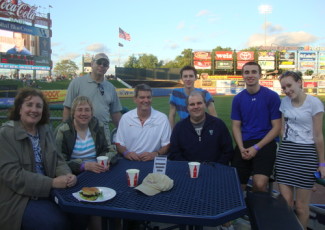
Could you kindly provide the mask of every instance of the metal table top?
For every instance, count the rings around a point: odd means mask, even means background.
[[[90,172],[85,172],[79,175],[77,185],[72,188],[64,189],[54,189],[52,193],[56,202],[64,211],[82,214],[95,215],[120,218],[180,224],[208,226],[215,226],[237,218],[246,214],[246,206],[240,186],[236,171],[234,168],[215,163],[201,164],[199,174],[199,178],[195,179],[190,178],[188,166],[188,162],[174,161],[168,161],[167,166],[166,173],[170,178],[174,180],[174,187],[169,191],[160,193],[154,196],[148,196],[133,188],[127,187],[126,170],[132,168],[140,169],[139,182],[140,184],[146,175],[153,171],[153,161],[149,162],[139,162],[126,160],[122,159],[108,171],[104,173],[98,174]],[[118,193],[113,199],[99,203],[80,202],[71,195],[86,186],[89,187],[108,187],[113,189]]]

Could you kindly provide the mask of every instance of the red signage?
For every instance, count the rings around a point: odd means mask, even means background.
[[[273,81],[269,80],[261,80],[259,81],[260,85],[261,85],[265,87],[272,88],[273,86]]]
[[[194,52],[194,60],[211,60],[211,52],[197,51],[199,52]]]
[[[313,88],[317,87],[317,82],[311,81],[304,81],[303,83],[303,87],[306,88]]]
[[[233,60],[233,52],[231,51],[215,51],[215,60]]]
[[[211,69],[211,61],[194,61],[194,67],[197,69]]]
[[[216,88],[203,88],[206,90],[212,95],[216,95],[217,91],[216,93]]]
[[[241,70],[244,64],[250,61],[237,61],[237,69],[240,70]]]
[[[237,60],[244,61],[253,61],[254,59],[254,52],[252,51],[241,51],[237,53]]]
[[[51,27],[51,20],[43,17],[36,16],[36,10],[39,9],[35,6],[31,6],[21,1],[21,3],[17,3],[19,2],[17,1],[0,0],[0,17],[18,19],[23,20],[27,22]]]

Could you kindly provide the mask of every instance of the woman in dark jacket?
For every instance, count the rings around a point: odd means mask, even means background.
[[[115,154],[114,150],[105,134],[103,125],[99,122],[97,118],[93,117],[93,109],[92,104],[88,97],[82,96],[77,96],[73,102],[71,110],[71,118],[57,127],[55,132],[57,149],[62,151],[61,152],[74,174],[78,174],[84,171],[91,171],[97,173],[106,172],[109,168],[97,163],[96,157],[101,156],[107,156],[111,157]]]

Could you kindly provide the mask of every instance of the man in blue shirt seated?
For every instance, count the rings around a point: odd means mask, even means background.
[[[219,118],[209,115],[206,111],[207,106],[204,95],[201,91],[192,91],[186,101],[189,116],[176,124],[171,135],[170,150],[169,159],[174,160],[194,161],[205,162],[217,162],[223,164],[228,165],[233,155],[233,149],[231,136],[224,122]]]
[[[28,55],[32,55],[32,53],[28,50],[26,49],[24,45],[24,41],[25,39],[23,38],[21,33],[17,32],[13,32],[13,38],[15,46],[7,51],[7,54],[13,54]]]

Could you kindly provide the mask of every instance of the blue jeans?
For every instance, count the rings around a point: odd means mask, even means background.
[[[61,211],[59,207],[55,203],[48,199],[42,199],[38,200],[29,200],[25,209],[22,220],[22,225],[21,229],[24,230],[66,230],[70,229],[70,224],[68,218],[65,213]]]

